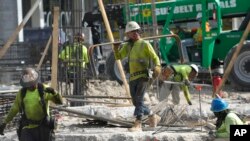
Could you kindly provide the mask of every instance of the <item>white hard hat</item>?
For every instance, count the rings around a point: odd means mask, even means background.
[[[191,69],[194,69],[196,72],[197,74],[199,71],[198,66],[194,64],[189,65],[193,68]]]
[[[20,83],[22,87],[30,87],[36,85],[38,82],[39,77],[37,71],[32,68],[26,68],[23,72],[21,78]]]
[[[85,36],[85,34],[83,33],[77,33],[74,38],[77,39],[79,39],[84,40]]]
[[[128,22],[125,29],[125,33],[129,33],[128,32],[140,29],[140,27],[137,22],[133,21],[129,21],[131,22]]]
[[[85,34],[83,32],[82,34],[82,38],[84,39],[85,38]]]
[[[196,17],[197,20],[201,20],[202,16],[202,14],[203,13],[199,12]]]

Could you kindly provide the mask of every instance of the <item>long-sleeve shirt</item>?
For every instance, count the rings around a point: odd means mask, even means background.
[[[188,75],[189,77],[189,75],[192,70],[193,69],[189,66],[191,65],[172,65],[175,74],[173,80],[177,82],[181,82],[185,80],[189,80]],[[183,91],[187,101],[190,102],[190,94],[188,86],[184,85],[179,86],[181,87],[182,91]]]
[[[35,121],[41,121],[45,116],[41,102],[40,93],[39,95],[38,89],[36,89],[33,91],[31,91],[27,89],[25,96],[23,99],[24,111],[27,119]],[[12,106],[7,116],[4,121],[5,123],[9,123],[17,114],[18,112],[22,112],[19,110],[22,110],[22,102],[21,89],[20,89],[16,96],[16,97]],[[46,107],[47,113],[48,116],[49,114],[49,102],[47,101],[51,101],[57,103],[58,100],[62,98],[60,94],[53,94],[44,92],[44,99]],[[36,127],[39,125],[35,125],[33,124],[26,127],[30,128]],[[45,89],[45,84],[44,87]]]
[[[83,68],[85,68],[86,63],[88,63],[89,62],[87,50],[87,47],[85,46],[81,43],[74,43],[73,45],[69,45],[64,48],[59,55],[59,58],[66,62],[67,64],[68,62],[68,66],[78,66],[78,65],[82,67]]]
[[[147,71],[150,67],[150,61],[152,61],[153,62],[155,66],[160,66],[160,62],[159,57],[158,57],[150,43],[141,39],[139,39],[131,45],[131,43],[127,43],[123,45],[119,52],[115,52],[115,58],[118,59],[124,59],[122,58],[128,57],[129,65],[130,81],[135,80],[142,77],[148,77]]]
[[[228,113],[226,117],[224,122],[222,124],[218,129],[216,132],[216,137],[221,138],[229,138],[230,136],[230,125],[241,125],[245,124],[235,113],[231,112],[229,113]]]

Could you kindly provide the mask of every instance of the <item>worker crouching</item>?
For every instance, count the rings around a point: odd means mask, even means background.
[[[230,134],[230,125],[242,125],[246,124],[235,112],[231,111],[228,107],[228,103],[224,100],[220,98],[216,98],[212,100],[211,106],[211,110],[214,114],[217,119],[216,124],[216,131],[213,133],[215,134],[211,133],[209,134],[213,135],[216,140],[222,139],[229,140]]]
[[[151,81],[148,74],[150,67],[151,69],[150,62],[151,61],[154,63],[152,79],[156,79],[159,75],[161,71],[161,66],[159,58],[155,52],[153,48],[150,43],[140,38],[140,27],[135,21],[131,21],[127,23],[125,30],[126,36],[128,40],[119,50],[119,45],[115,45],[114,47],[115,59],[122,59],[128,56],[129,70],[130,76],[129,80],[130,92],[132,99],[133,105],[135,106],[134,115],[136,119],[132,128],[129,128],[129,131],[142,131],[141,124],[142,126],[142,116],[147,115],[149,116],[149,123],[150,127],[156,127],[158,122],[160,121],[160,116],[153,114],[150,110],[144,103],[144,99],[145,91]]]

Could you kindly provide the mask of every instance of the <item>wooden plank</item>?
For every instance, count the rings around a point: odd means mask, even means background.
[[[51,43],[52,38],[51,35],[47,43],[41,58],[38,65],[36,69],[38,72],[40,69],[42,64],[46,54],[47,54],[49,47]]]
[[[58,29],[59,13],[60,15],[59,11],[59,7],[54,7],[53,24],[53,31],[52,35],[53,33],[52,49],[52,63],[51,67],[52,65],[51,80],[51,87],[55,89],[57,89],[57,81],[58,65]]]
[[[12,43],[14,42],[17,36],[21,29],[22,29],[29,19],[39,5],[39,4],[41,1],[42,0],[37,0],[28,12],[21,23],[18,26],[14,32],[8,39],[5,45],[1,48],[0,49],[0,59],[4,56],[7,51]]]
[[[106,13],[102,0],[98,0],[99,8],[100,6],[100,11],[101,11],[104,22],[108,35],[110,41],[113,42],[114,42],[114,39],[110,26]],[[121,60],[116,60],[116,63],[120,72],[126,92],[127,96],[130,97],[130,93],[129,86],[127,82],[126,77],[124,72],[123,67],[121,63]],[[114,46],[112,43],[112,48],[114,51]],[[132,103],[131,101],[130,99],[130,103]]]
[[[238,45],[236,48],[236,49],[231,59],[231,60],[228,65],[226,69],[221,82],[216,90],[213,94],[213,96],[214,96],[219,93],[219,92],[222,88],[222,87],[225,83],[225,82],[227,79],[229,75],[234,64],[236,59],[237,59],[238,54],[239,54],[242,47],[250,31],[250,23],[249,21],[246,29],[244,32]]]

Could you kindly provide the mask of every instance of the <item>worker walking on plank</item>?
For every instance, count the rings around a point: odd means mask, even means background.
[[[139,25],[135,21],[131,21],[127,23],[125,30],[126,36],[129,40],[119,50],[119,46],[115,45],[114,50],[116,60],[117,59],[122,59],[128,57],[128,63],[129,68],[128,68],[130,75],[129,81],[130,91],[132,99],[133,105],[135,106],[134,115],[136,118],[133,128],[129,128],[129,131],[141,131],[142,115],[149,115],[149,125],[152,127],[156,127],[158,122],[160,121],[160,117],[152,113],[146,105],[144,105],[144,99],[145,91],[148,85],[150,78],[148,73],[150,68],[151,61],[154,63],[152,76],[154,80],[158,77],[161,71],[161,67],[159,59],[153,48],[150,43],[146,41],[141,39],[140,35],[141,29]]]
[[[26,68],[23,72],[20,82],[22,87],[17,94],[14,103],[11,108],[7,116],[4,120],[0,125],[0,134],[2,135],[7,123],[9,123],[15,117],[18,112],[21,113],[21,116],[19,128],[17,130],[18,137],[20,141],[51,141],[53,136],[53,131],[55,124],[54,119],[50,116],[49,107],[49,100],[57,104],[62,104],[62,99],[61,95],[56,92],[53,88],[45,86],[44,84],[38,83],[39,77],[38,73],[34,69],[30,68]]]
[[[198,74],[198,70],[199,72],[198,66],[194,64],[189,65],[185,64],[176,65],[173,65],[165,67],[162,72],[161,78],[164,82],[164,80],[169,80],[177,82],[184,82],[183,85],[179,85],[163,83],[160,87],[160,97],[168,98],[168,97],[171,93],[172,97],[173,103],[174,104],[176,105],[180,103],[180,95],[181,89],[184,93],[184,95],[189,105],[192,105],[188,86],[190,85],[190,81],[192,81]],[[162,99],[164,98],[159,98]]]

